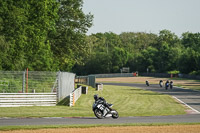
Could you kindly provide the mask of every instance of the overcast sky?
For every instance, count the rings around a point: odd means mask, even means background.
[[[94,15],[93,26],[89,29],[88,34],[102,32],[102,33],[107,32],[113,32],[119,34],[122,32],[141,32],[154,33],[158,34],[160,30],[166,29],[171,31],[179,36],[183,33],[188,31],[195,33],[200,32],[200,0],[83,0],[84,4],[83,5],[83,10],[85,14],[88,14],[89,12]]]

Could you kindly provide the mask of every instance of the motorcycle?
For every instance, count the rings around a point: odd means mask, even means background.
[[[165,88],[167,90],[169,86],[169,83],[166,83]]]
[[[163,81],[161,79],[159,83],[160,87],[163,87]]]
[[[174,88],[173,87],[173,82],[170,82],[170,89]]]
[[[147,81],[146,80],[146,85],[149,86],[149,82]]]
[[[109,104],[110,109],[101,103],[95,102],[93,104],[92,110],[93,109],[94,114],[98,119],[102,119],[106,117],[112,117],[113,119],[117,119],[119,117],[118,113],[115,109],[111,109],[111,108],[113,105],[114,104]]]

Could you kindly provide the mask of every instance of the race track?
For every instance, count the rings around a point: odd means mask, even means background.
[[[194,113],[200,113],[200,93],[199,91],[195,91],[190,89],[185,89],[177,87],[173,87],[173,89],[169,89],[167,90],[163,87],[161,87],[157,84],[153,84],[149,86],[147,86],[144,84],[139,84],[123,83],[103,83],[106,85],[111,85],[124,86],[128,86],[135,87],[139,88],[156,92],[173,96],[175,98],[181,102],[185,103],[184,104],[192,109],[193,109]]]
[[[142,123],[146,124],[151,123],[200,123],[200,92],[186,89],[182,89],[177,87],[175,87],[171,90],[166,90],[163,88],[161,88],[157,85],[152,85],[148,86],[148,87],[143,84],[139,84],[121,83],[104,83],[104,85],[114,85],[129,86],[136,87],[161,93],[171,95],[173,96],[185,104],[193,110],[190,114],[185,115],[169,116],[158,116],[138,117],[119,117],[118,119],[114,119],[110,118],[100,119],[100,120],[94,117],[72,117],[60,118],[62,117],[56,118],[0,118],[0,126],[17,125],[62,125],[93,124],[119,124],[138,123]]]

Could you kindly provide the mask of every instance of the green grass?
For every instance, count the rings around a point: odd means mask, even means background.
[[[154,92],[144,90],[131,87],[115,86],[108,86],[104,85],[103,91],[96,91],[90,87],[87,95],[82,95],[78,101],[76,102],[75,107],[62,106],[44,107],[39,106],[27,107],[0,107],[0,117],[94,117],[92,110],[92,103],[94,102],[93,97],[94,94],[98,94],[106,99],[108,103],[112,103],[115,105],[112,107],[118,111],[120,116],[147,116],[170,115],[178,115],[185,114],[185,108],[181,105],[176,102],[170,96],[156,93]]]

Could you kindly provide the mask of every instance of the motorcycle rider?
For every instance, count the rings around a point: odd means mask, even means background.
[[[165,89],[167,90],[169,86],[169,81],[167,80],[165,84]]]
[[[163,80],[160,80],[159,83],[160,87],[164,86],[163,85]]]
[[[107,107],[110,111],[113,110],[109,107],[113,104],[108,104],[104,98],[102,97],[98,97],[97,93],[96,95],[95,93],[94,98],[95,102],[103,104],[106,108]]]
[[[146,85],[149,86],[149,82],[150,81],[146,80]]]
[[[169,86],[170,84],[170,89],[174,88],[173,87],[173,81],[170,81]]]

